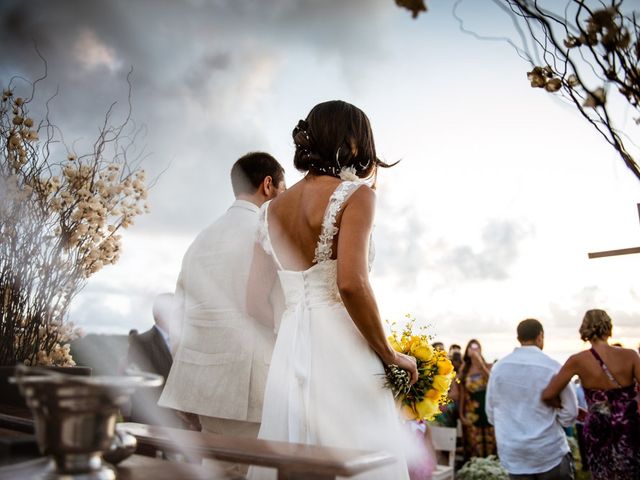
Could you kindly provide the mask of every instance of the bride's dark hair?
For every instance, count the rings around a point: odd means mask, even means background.
[[[318,104],[309,113],[305,120],[300,120],[294,129],[292,135],[296,148],[294,158],[294,167],[300,171],[339,177],[342,168],[351,168],[359,178],[369,178],[375,175],[378,166],[387,168],[396,164],[387,164],[377,158],[373,135],[368,118],[362,110],[344,101],[335,100]]]

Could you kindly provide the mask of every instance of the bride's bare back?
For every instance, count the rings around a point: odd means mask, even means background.
[[[274,249],[283,268],[287,270],[302,271],[313,266],[315,251],[321,231],[324,216],[330,197],[342,180],[328,176],[320,176],[308,175],[304,179],[296,184],[273,200],[269,206],[269,234]],[[332,258],[336,258],[336,249],[334,248]],[[340,225],[340,213],[336,222]],[[338,234],[334,240],[337,244]]]

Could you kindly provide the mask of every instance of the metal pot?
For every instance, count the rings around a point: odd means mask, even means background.
[[[116,478],[115,471],[102,461],[102,455],[110,450],[114,441],[116,419],[120,408],[127,402],[130,395],[137,387],[156,387],[162,385],[163,379],[158,375],[140,372],[130,376],[106,376],[86,377],[72,376],[33,367],[17,366],[15,377],[9,380],[18,385],[34,417],[36,437],[41,453],[51,456],[53,463],[43,478],[50,480],[112,480]],[[111,458],[120,460],[126,457],[114,451]],[[127,448],[131,450],[130,443]]]

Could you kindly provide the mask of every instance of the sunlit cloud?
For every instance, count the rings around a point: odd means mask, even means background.
[[[84,29],[79,33],[77,38],[73,45],[73,54],[76,60],[87,70],[94,70],[105,66],[110,72],[115,72],[121,68],[122,62],[118,57],[114,49],[109,47],[99,39],[94,31],[88,29]]]

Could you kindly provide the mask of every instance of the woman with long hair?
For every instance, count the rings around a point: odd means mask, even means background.
[[[491,366],[482,355],[482,348],[479,340],[471,339],[465,349],[460,373],[459,396],[459,413],[463,430],[465,461],[473,457],[485,457],[496,453],[496,446],[494,430],[487,418],[485,411],[485,403],[486,393]]]
[[[367,479],[408,479],[408,473],[400,440],[401,430],[392,393],[383,388],[384,365],[394,364],[408,371],[412,383],[418,379],[415,359],[394,351],[387,339],[369,280],[370,254],[370,235],[373,223],[375,194],[365,181],[374,181],[379,167],[389,166],[377,158],[373,136],[367,115],[353,105],[339,100],[318,104],[292,131],[295,147],[294,166],[305,175],[303,179],[262,207],[259,231],[249,282],[247,302],[249,313],[266,324],[275,324],[269,298],[274,281],[279,280],[285,297],[285,310],[282,316],[268,376],[259,438],[362,450],[382,450],[394,453],[398,460],[396,464],[364,474]],[[272,471],[253,469],[249,478],[276,478]]]

